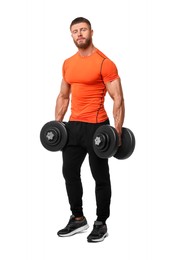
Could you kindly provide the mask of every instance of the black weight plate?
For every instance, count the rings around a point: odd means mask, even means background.
[[[108,125],[103,125],[99,127],[94,134],[93,139],[93,148],[97,156],[104,159],[112,157],[116,152],[118,147],[117,145],[118,143],[118,136],[115,129],[112,126]]]
[[[40,140],[44,148],[48,150],[53,152],[56,151],[61,151],[64,147],[66,145],[67,139],[67,131],[64,123],[56,121],[50,121],[43,126],[40,132]]]
[[[126,159],[130,157],[132,154],[135,148],[135,137],[133,133],[130,129],[126,128],[123,127],[122,130],[122,137],[121,135],[122,144],[118,149],[118,150],[114,156],[116,158],[120,160]]]

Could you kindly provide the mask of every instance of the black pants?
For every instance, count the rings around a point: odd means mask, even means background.
[[[66,126],[68,133],[69,138],[66,146],[63,150],[63,175],[65,179],[67,192],[71,210],[73,215],[77,217],[83,216],[83,210],[82,199],[83,191],[80,174],[82,164],[85,158],[88,152],[89,158],[89,163],[92,175],[95,181],[95,188],[97,211],[97,220],[105,222],[109,216],[110,210],[111,188],[109,170],[108,159],[102,159],[97,156],[94,152],[92,142],[94,133],[99,126],[105,124],[109,124],[109,120],[105,121],[105,122],[96,124],[80,122],[68,122]],[[90,189],[90,187],[87,188]]]

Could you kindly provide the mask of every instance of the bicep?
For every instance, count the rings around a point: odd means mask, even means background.
[[[68,98],[70,94],[70,88],[71,90],[70,85],[71,84],[69,84],[63,79],[62,78],[60,90],[60,95],[64,97],[64,98]]]
[[[120,98],[124,99],[123,98],[123,92],[120,78],[116,79],[110,82],[107,82],[106,85],[107,90],[112,99],[115,99],[113,100]]]

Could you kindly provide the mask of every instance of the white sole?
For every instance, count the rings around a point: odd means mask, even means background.
[[[86,225],[79,228],[67,234],[63,234],[62,236],[61,234],[58,236],[63,237],[68,237],[73,235],[84,231],[88,229],[89,227],[89,226],[87,223]]]
[[[102,238],[98,239],[93,239],[90,241],[87,242],[102,242],[107,236],[108,238],[108,233],[105,233]]]

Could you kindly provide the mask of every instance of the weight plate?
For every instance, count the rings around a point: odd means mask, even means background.
[[[50,151],[61,151],[64,147],[66,145],[67,139],[67,131],[64,123],[56,121],[50,121],[43,126],[40,132],[40,140],[44,148]]]
[[[94,134],[93,139],[93,148],[97,156],[104,159],[112,157],[116,152],[118,147],[117,145],[118,143],[118,136],[115,129],[112,126],[108,125],[103,125],[99,127]]]
[[[126,159],[129,158],[132,154],[135,148],[135,137],[133,133],[130,129],[126,128],[123,127],[122,130],[122,137],[121,135],[122,145],[117,149],[119,150],[115,153],[114,157],[120,160]]]

